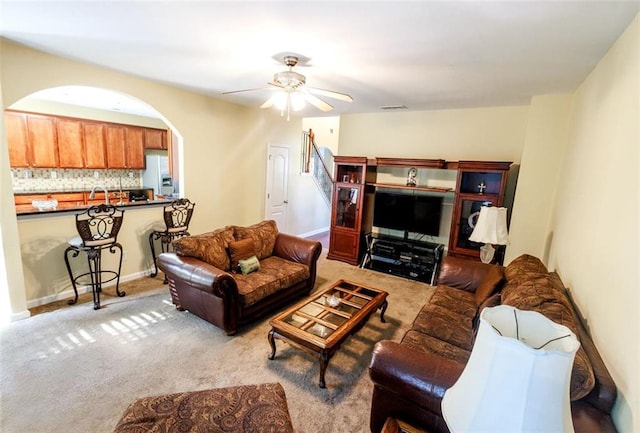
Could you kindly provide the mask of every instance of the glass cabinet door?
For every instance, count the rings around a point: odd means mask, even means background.
[[[481,207],[493,202],[489,201],[484,201],[463,199],[461,201],[458,225],[459,229],[456,244],[456,248],[460,248],[478,250],[482,244],[477,243],[469,240],[476,222]]]
[[[358,210],[360,206],[361,194],[361,187],[342,186],[338,186],[336,192],[336,214],[335,225],[338,226],[353,229],[357,228],[357,222]]]

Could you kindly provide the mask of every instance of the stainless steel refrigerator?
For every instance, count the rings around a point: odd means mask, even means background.
[[[170,197],[174,192],[173,184],[170,172],[169,171],[169,162],[167,156],[157,155],[150,154],[152,155],[146,155],[146,168],[142,173],[143,185],[146,188],[153,188],[155,196],[161,195]]]

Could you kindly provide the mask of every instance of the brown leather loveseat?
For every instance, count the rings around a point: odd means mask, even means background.
[[[465,367],[472,348],[478,314],[483,308],[500,304],[510,305],[521,310],[534,310],[571,329],[580,341],[581,347],[576,354],[572,371],[570,388],[572,416],[575,433],[608,433],[617,432],[610,415],[616,396],[616,387],[592,341],[582,324],[577,311],[557,274],[549,272],[540,260],[530,255],[522,255],[504,267],[446,256],[443,261],[434,295],[422,309],[400,342],[382,341],[375,345],[369,371],[374,386],[370,422],[371,432],[379,433],[387,418],[396,418],[426,429],[431,433],[445,433],[449,431],[441,413],[441,401],[445,391],[455,383]]]
[[[322,250],[321,243],[278,232],[275,221],[264,221],[249,227],[230,226],[196,236],[183,237],[173,242],[174,252],[161,254],[158,258],[158,266],[167,276],[173,302],[178,310],[186,310],[221,328],[229,335],[235,334],[240,327],[298,298],[308,295],[315,285],[317,261]],[[258,270],[243,274],[239,268],[243,261],[252,262],[260,263]]]

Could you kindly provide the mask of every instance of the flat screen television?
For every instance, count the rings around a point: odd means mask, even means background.
[[[379,192],[375,192],[374,205],[373,225],[377,227],[404,231],[417,233],[433,236],[439,236],[439,231],[443,198],[439,196],[406,194],[389,192]]]

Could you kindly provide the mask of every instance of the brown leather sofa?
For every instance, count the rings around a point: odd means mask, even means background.
[[[309,294],[315,285],[317,261],[322,250],[321,243],[278,232],[275,221],[264,221],[249,227],[232,226],[195,236],[183,237],[173,242],[174,252],[160,254],[157,265],[167,276],[173,304],[180,310],[186,310],[221,328],[229,335],[235,334],[240,327],[294,300]],[[239,261],[247,259],[253,255],[259,260],[259,270],[244,275],[238,267]]]
[[[422,309],[400,342],[382,341],[377,343],[373,352],[369,372],[374,385],[370,421],[371,432],[380,432],[387,418],[396,418],[425,429],[431,433],[445,433],[449,431],[441,413],[441,401],[445,391],[455,383],[462,372],[470,354],[480,311],[486,307],[501,304],[511,305],[522,310],[538,311],[554,321],[569,327],[582,343],[575,357],[570,386],[572,416],[575,433],[608,433],[617,432],[610,415],[616,396],[616,387],[592,341],[582,324],[579,314],[557,274],[549,272],[539,259],[524,254],[505,267],[480,263],[448,256],[443,260],[435,293]]]

